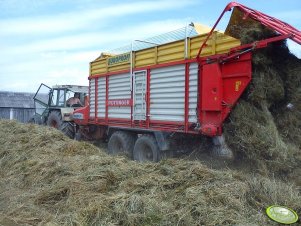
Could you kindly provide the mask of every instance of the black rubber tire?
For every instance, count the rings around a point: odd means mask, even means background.
[[[51,111],[48,116],[47,123],[48,126],[58,129],[60,129],[62,124],[62,119],[61,115],[59,111]]]
[[[108,153],[112,155],[124,154],[125,155],[130,158],[132,158],[133,154],[133,150],[135,142],[136,136],[133,134],[129,132],[123,131],[117,131],[113,133],[109,139],[108,146]]]
[[[147,134],[145,134],[138,138],[135,144],[133,153],[134,159],[135,160],[139,162],[145,162],[149,161],[154,162],[158,162],[160,159],[160,151],[156,140],[154,136]]]
[[[61,125],[60,130],[67,136],[72,139],[74,139],[75,134],[74,127],[73,123],[71,122],[63,122]]]

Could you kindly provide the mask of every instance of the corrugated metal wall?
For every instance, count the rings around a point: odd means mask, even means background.
[[[160,68],[151,70],[150,93],[150,119],[153,120],[176,121],[184,121],[185,92],[185,64],[173,66]]]
[[[150,120],[180,122],[184,122],[185,118],[185,64],[157,68],[150,70]],[[145,120],[146,106],[145,100],[146,90],[146,71],[134,72],[133,115],[133,120]],[[131,78],[129,73],[125,73],[121,74],[108,76],[108,100],[118,100],[131,99]],[[188,120],[191,124],[197,122],[196,110],[197,106],[197,87],[198,67],[198,63],[191,63],[189,66],[189,96],[188,100],[189,114]],[[98,93],[97,100],[98,106],[97,113],[97,117],[101,118],[105,118],[106,102],[106,77],[98,77]],[[112,119],[131,119],[131,106],[122,106],[108,106],[108,117]],[[90,82],[90,117],[95,118],[95,80],[91,79]]]
[[[30,119],[35,113],[35,112],[34,108],[0,108],[0,118],[3,119],[14,119],[18,121],[23,123],[27,123]]]
[[[120,99],[130,99],[131,97],[131,78],[129,73],[126,73],[122,74],[109,76],[109,93],[108,98],[109,100]],[[108,116],[109,118],[113,118],[130,119],[131,117],[131,107],[129,106],[109,106],[108,112]]]
[[[3,119],[10,119],[10,110],[11,112],[10,108],[0,108],[0,118]]]
[[[98,105],[97,112],[97,117],[103,118],[105,117],[105,113],[106,93],[106,77],[102,77],[98,78],[98,92],[97,101]]]
[[[196,63],[191,63],[189,69],[189,116],[188,121],[192,123],[196,123],[197,122],[197,118],[196,114],[197,114],[196,110],[197,104],[197,84],[198,68],[198,64]]]
[[[90,106],[90,116],[91,118],[95,118],[95,79],[91,79],[90,82],[90,86],[89,84],[90,90],[89,90]]]

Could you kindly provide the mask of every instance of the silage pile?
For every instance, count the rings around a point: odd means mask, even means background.
[[[246,160],[253,165],[254,169],[265,175],[276,175],[284,178],[288,177],[292,177],[297,184],[301,186],[301,60],[290,53],[285,41],[272,43],[266,48],[256,50],[253,55],[252,68],[253,66],[252,82],[235,108],[224,128],[227,141],[231,148],[235,153],[237,159]],[[237,27],[233,26],[229,33],[236,38],[240,38],[243,43],[250,43],[253,41],[275,36],[273,32],[263,27],[259,24],[253,23],[253,28],[247,23],[248,29],[241,24]]]
[[[0,225],[153,225],[278,225],[267,218],[264,211],[267,206],[274,204],[286,205],[301,214],[301,197],[300,193],[301,177],[301,61],[290,53],[285,42],[271,44],[268,48],[255,51],[253,59],[253,78],[250,86],[234,109],[224,127],[227,143],[235,153],[235,162],[219,170],[209,167],[199,160],[171,159],[152,164],[142,164],[120,157],[112,157],[90,144],[70,140],[58,131],[50,128],[23,124],[12,121],[0,121]],[[270,31],[264,29],[258,25],[250,29],[245,28],[236,33],[242,41],[246,43],[272,35]]]
[[[0,225],[277,225],[268,219],[264,212],[267,205],[278,204],[286,205],[301,213],[301,197],[296,185],[274,178],[268,178],[252,172],[247,173],[227,168],[219,171],[209,168],[197,161],[172,159],[153,164],[142,164],[120,157],[111,157],[101,150],[89,144],[71,140],[56,130],[42,126],[21,124],[14,121],[0,121]]]

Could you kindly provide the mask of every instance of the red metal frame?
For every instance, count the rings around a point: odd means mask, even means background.
[[[247,18],[248,17],[253,19],[254,20],[259,22],[265,26],[279,33],[287,38],[291,39],[299,44],[301,44],[301,32],[292,26],[276,18],[270,16],[258,11],[245,6],[239,3],[235,2],[230,2],[225,8],[212,28],[205,40],[202,44],[199,50],[197,55],[197,59],[200,59],[200,55],[208,40],[212,34],[218,24],[226,12],[230,11],[233,7],[235,7],[245,14],[243,19]],[[271,42],[273,41],[268,41]]]
[[[105,120],[107,124],[108,122],[108,99],[109,85],[108,76],[106,76],[106,89],[105,104]]]
[[[190,63],[186,63],[185,66],[185,108],[184,113],[185,111],[184,116],[184,131],[187,132],[188,130],[189,111],[189,71]]]
[[[148,69],[147,72],[146,90],[146,118],[147,128],[151,127],[150,126],[150,80],[151,78],[150,69]]]
[[[133,76],[133,74],[129,75],[131,76],[131,82],[130,80],[131,86],[131,98],[132,102],[131,113],[131,126],[132,128],[134,124],[132,123],[134,123],[133,118],[133,102],[134,104],[133,99],[133,95],[134,91],[133,93],[134,86],[133,82],[134,83],[133,79],[134,81]]]

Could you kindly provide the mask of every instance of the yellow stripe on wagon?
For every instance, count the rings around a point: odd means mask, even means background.
[[[165,63],[168,63],[176,61],[195,58],[202,43],[208,35],[209,28],[202,25],[202,26],[195,24],[195,30],[200,34],[196,36],[172,42],[132,52],[132,63],[131,62],[131,53],[129,52],[116,55],[106,53],[102,53],[100,57],[90,63],[90,76],[93,76],[110,72],[125,70],[130,70],[131,64],[132,64],[132,68],[142,67]],[[215,30],[207,42],[207,46],[203,50],[201,56],[208,56],[218,54],[227,53],[230,49],[238,46],[241,44],[239,40]]]

